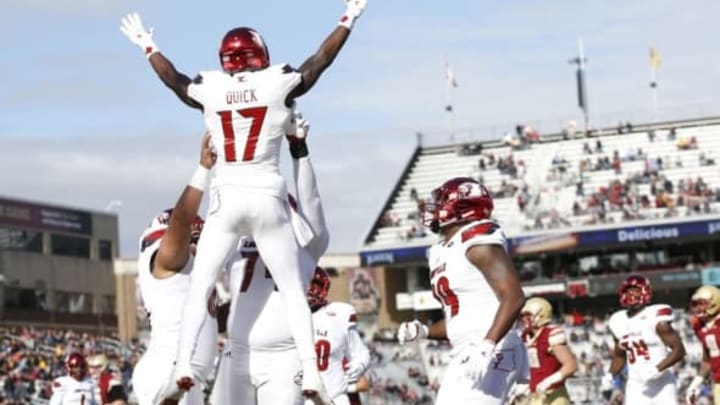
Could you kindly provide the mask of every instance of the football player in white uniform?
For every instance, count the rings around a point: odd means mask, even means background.
[[[328,302],[327,297],[330,286],[330,280],[327,273],[322,268],[317,267],[308,291],[308,301],[313,314],[313,320],[315,344],[318,358],[318,368],[321,372],[323,382],[334,405],[351,405],[348,393],[348,382],[356,382],[367,370],[370,364],[370,353],[356,328],[357,315],[353,306],[347,303],[339,302]]]
[[[398,331],[398,340],[402,343],[422,338],[448,339],[453,346],[452,359],[447,369],[439,390],[436,404],[502,404],[519,373],[526,373],[527,367],[526,353],[518,332],[513,327],[523,305],[524,297],[516,271],[505,249],[506,239],[500,226],[490,219],[493,208],[491,196],[485,187],[471,178],[453,178],[433,191],[423,221],[435,232],[439,232],[441,238],[429,251],[430,280],[435,297],[442,303],[445,319],[428,327],[416,320],[402,323]]]
[[[89,374],[87,361],[82,354],[75,352],[69,354],[65,360],[67,375],[55,379],[52,384],[52,396],[48,405],[100,405],[100,399],[95,397],[94,380]]]
[[[140,405],[158,405],[165,400],[174,401],[180,400],[180,404],[193,405],[204,405],[203,382],[211,372],[217,344],[217,322],[210,315],[204,319],[199,338],[201,342],[192,359],[192,366],[199,380],[186,394],[178,390],[172,374],[179,343],[182,318],[182,309],[190,289],[190,276],[196,244],[202,229],[203,221],[197,214],[203,195],[207,172],[215,163],[215,156],[210,147],[210,139],[207,133],[203,140],[199,167],[172,210],[168,210],[157,216],[141,236],[138,263],[138,274],[142,298],[150,319],[151,335],[147,350],[133,371],[133,386]],[[212,304],[202,305],[204,311],[212,310]]]
[[[278,167],[280,145],[291,117],[294,100],[310,90],[324,71],[329,67],[347,40],[355,21],[364,11],[366,0],[345,0],[347,8],[336,28],[321,45],[319,50],[296,70],[286,64],[270,65],[268,50],[261,36],[255,31],[246,27],[235,28],[227,33],[221,43],[219,53],[222,70],[202,72],[193,80],[176,70],[170,61],[160,52],[137,14],[130,14],[122,20],[121,30],[128,38],[142,49],[159,78],[188,106],[201,110],[218,152],[218,163],[213,184],[213,194],[203,235],[200,239],[190,293],[184,311],[180,350],[178,354],[176,375],[183,386],[187,386],[194,377],[189,363],[206,313],[199,304],[207,301],[218,273],[235,248],[241,235],[251,236],[272,273],[286,306],[285,311],[303,363],[303,390],[308,396],[323,395],[312,342],[311,314],[306,302],[299,273],[314,269],[313,259],[302,248],[311,237],[293,234],[285,182]]]
[[[628,378],[625,390],[624,403],[630,405],[654,405],[677,404],[676,379],[671,367],[682,360],[685,355],[685,349],[680,337],[671,325],[673,318],[673,312],[670,306],[662,304],[649,305],[652,297],[651,285],[646,278],[638,275],[631,275],[619,286],[619,302],[623,309],[614,313],[609,319],[608,326],[615,340],[612,362],[609,371],[612,376],[619,374],[627,363],[628,369]]]
[[[285,305],[252,237],[242,237],[235,252],[226,265],[232,298],[228,320],[228,344],[218,371],[210,402],[214,405],[232,404],[265,405],[285,404],[289,405],[304,404],[301,389],[302,366],[298,349],[291,332],[289,322],[284,321]],[[313,237],[304,249],[316,262],[327,249],[329,237],[316,180],[306,141],[309,124],[298,114],[289,129],[290,152],[293,158],[293,172],[295,181],[297,200],[292,199],[291,222],[305,221],[310,226]],[[302,287],[306,289],[314,273],[312,269],[301,274]]]

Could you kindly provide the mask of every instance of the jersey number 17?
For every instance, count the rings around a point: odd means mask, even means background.
[[[254,107],[237,110],[235,111],[241,116],[252,120],[246,139],[242,157],[242,161],[249,161],[253,160],[259,137],[267,111],[267,107]],[[226,162],[237,162],[236,149],[236,134],[233,125],[233,110],[218,111],[222,125],[224,140],[224,153]]]

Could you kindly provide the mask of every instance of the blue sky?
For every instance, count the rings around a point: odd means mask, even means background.
[[[300,100],[302,110],[312,123],[311,148],[332,232],[331,252],[350,252],[356,250],[395,182],[415,143],[415,131],[423,131],[434,144],[448,139],[443,60],[447,54],[460,86],[452,93],[460,139],[497,137],[517,122],[530,122],[543,131],[555,130],[565,121],[580,118],[575,102],[573,70],[566,61],[576,54],[578,36],[583,38],[589,59],[588,86],[593,122],[643,119],[650,107],[648,45],[654,43],[663,60],[658,72],[661,117],[717,112],[720,100],[716,94],[720,79],[720,49],[711,42],[720,35],[715,19],[720,13],[720,3],[706,0],[682,4],[668,0],[600,1],[493,2],[476,0],[434,1],[372,0],[341,55],[312,92]],[[154,26],[156,44],[181,70],[189,74],[217,67],[217,45],[224,32],[237,25],[254,26],[266,39],[273,62],[299,65],[333,28],[344,7],[341,0],[228,2],[209,0],[190,6],[168,1],[4,0],[0,24],[0,73],[3,84],[0,94],[0,182],[2,195],[101,210],[113,199],[124,202],[119,209],[122,256],[135,256],[137,235],[156,212],[173,204],[193,170],[203,124],[200,115],[184,106],[158,81],[141,54],[119,31],[120,18],[128,12],[139,11],[147,26]]]

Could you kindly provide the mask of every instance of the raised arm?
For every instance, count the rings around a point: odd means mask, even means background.
[[[166,234],[163,237],[153,264],[153,276],[160,278],[167,277],[183,269],[190,254],[190,245],[193,231],[192,226],[202,201],[205,183],[210,169],[214,164],[216,157],[210,147],[210,136],[207,132],[203,138],[201,149],[200,163],[195,173],[179,198],[173,210]]]
[[[314,237],[306,247],[317,261],[326,251],[329,243],[329,235],[315,174],[306,143],[307,135],[309,131],[309,122],[296,112],[290,131],[287,135],[290,146],[290,152],[293,158],[293,170],[299,210],[312,229]]]
[[[363,12],[366,5],[366,0],[345,0],[347,7],[346,11],[341,18],[336,28],[325,40],[315,54],[309,57],[298,69],[302,75],[303,81],[287,96],[286,105],[290,106],[295,98],[303,95],[313,87],[320,76],[332,63],[344,45],[351,31],[355,21]]]
[[[164,84],[174,92],[181,101],[192,108],[202,109],[202,105],[197,102],[188,96],[187,89],[192,80],[189,77],[178,71],[170,61],[161,53],[152,39],[153,29],[146,30],[138,13],[131,13],[122,19],[121,24],[121,31],[127,36],[129,40],[140,48],[148,59],[153,69]]]

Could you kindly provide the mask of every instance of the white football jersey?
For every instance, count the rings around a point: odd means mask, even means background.
[[[662,304],[648,305],[630,318],[626,310],[621,310],[614,313],[609,319],[608,326],[612,334],[626,353],[629,380],[643,381],[657,373],[656,365],[665,358],[669,350],[658,335],[656,331],[657,324],[661,322],[673,322],[673,312],[670,306]]]
[[[238,248],[229,259],[226,269],[229,274],[229,282],[232,298],[227,328],[229,340],[233,346],[243,349],[276,351],[296,348],[286,316],[286,308],[271,276],[262,259],[252,238],[243,236],[239,241]],[[311,269],[310,273],[302,275],[302,282],[306,290],[313,275]]]
[[[190,255],[184,269],[169,277],[161,279],[152,276],[152,262],[159,248],[165,229],[146,231],[141,242],[141,251],[138,258],[138,277],[144,306],[149,315],[151,328],[150,339],[148,351],[152,350],[157,354],[163,354],[174,357],[178,349],[184,304],[190,287],[190,274],[192,270],[194,256]],[[199,334],[196,349],[193,355],[193,367],[201,378],[205,378],[212,369],[212,365],[217,348],[217,320],[208,314]]]
[[[318,368],[321,373],[324,385],[330,397],[334,398],[339,395],[347,392],[347,385],[344,368],[344,361],[351,357],[348,336],[348,330],[356,325],[357,317],[355,309],[349,304],[340,302],[332,302],[313,312],[314,341],[317,354]]]
[[[69,376],[62,376],[55,379],[52,385],[52,396],[48,405],[100,405],[100,398],[95,398],[95,380],[88,375],[81,382]]]
[[[284,198],[285,182],[278,170],[280,147],[293,111],[285,105],[286,97],[302,80],[301,74],[287,65],[274,65],[262,70],[230,74],[220,71],[211,71],[201,72],[188,87],[188,95],[202,105],[205,124],[210,133],[217,155],[215,184],[236,184]]]
[[[466,252],[474,245],[496,245],[505,246],[506,238],[499,225],[489,220],[473,221],[461,227],[448,242],[441,241],[431,247],[429,253],[429,265],[432,290],[435,297],[441,302],[445,315],[447,336],[452,344],[457,347],[478,336],[484,337],[491,326],[500,303],[481,271],[474,266],[466,257]]]

